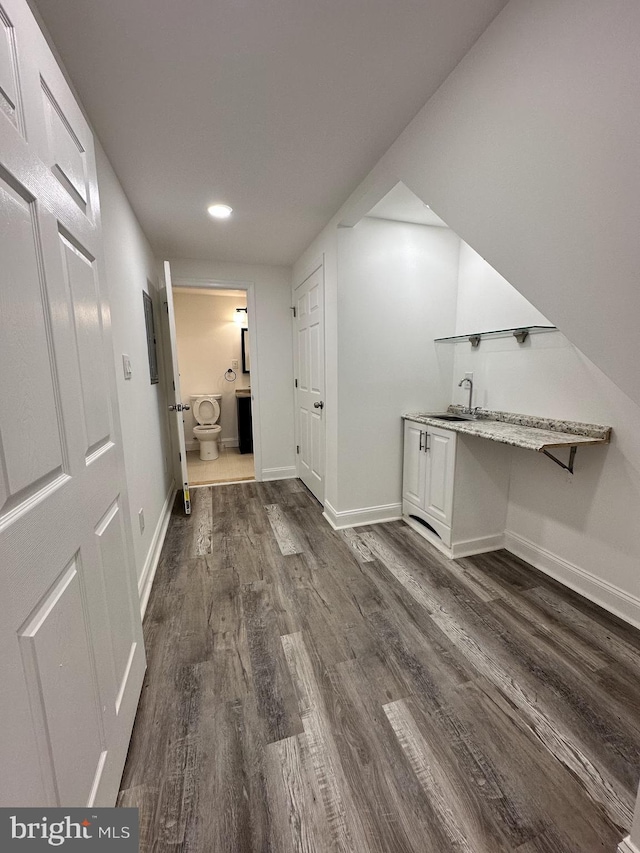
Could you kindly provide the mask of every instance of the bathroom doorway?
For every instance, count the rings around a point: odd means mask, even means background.
[[[227,286],[189,286],[176,283],[173,290],[177,345],[182,401],[185,408],[183,422],[189,485],[194,487],[255,480],[254,434],[249,319],[248,289],[231,289]]]

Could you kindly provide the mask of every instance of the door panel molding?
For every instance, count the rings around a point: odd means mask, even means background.
[[[320,502],[324,504],[325,452],[326,434],[324,409],[325,403],[324,296],[324,262],[322,257],[319,262],[314,262],[293,291],[293,303],[296,307],[294,322],[295,422],[297,474]]]
[[[4,649],[0,701],[3,735],[0,741],[0,804],[5,805],[114,805],[127,750],[145,668],[119,419],[108,305],[106,297],[93,135],[25,0],[0,0],[0,203],[2,218],[0,282],[0,392],[11,403],[0,415],[0,645]]]

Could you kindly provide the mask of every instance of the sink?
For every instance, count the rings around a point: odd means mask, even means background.
[[[437,420],[451,421],[473,421],[478,419],[471,416],[464,415],[446,414],[433,414],[428,416]]]

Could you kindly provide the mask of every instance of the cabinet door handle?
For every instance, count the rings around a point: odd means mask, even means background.
[[[424,446],[425,453],[430,451],[429,434],[428,432],[425,432],[425,448]]]
[[[423,435],[424,435],[423,431],[420,431],[420,436],[419,451],[421,452],[423,449]]]

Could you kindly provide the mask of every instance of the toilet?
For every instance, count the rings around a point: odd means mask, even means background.
[[[219,457],[218,441],[221,431],[221,426],[217,424],[220,414],[220,406],[221,394],[212,394],[210,395],[197,395],[191,397],[192,412],[197,424],[193,429],[193,436],[198,440],[200,450],[199,455],[201,460],[212,460]]]

